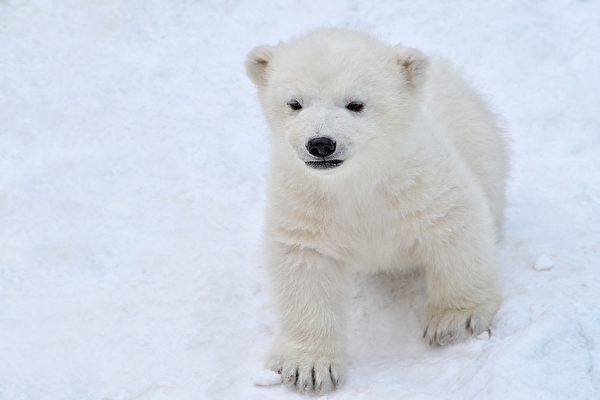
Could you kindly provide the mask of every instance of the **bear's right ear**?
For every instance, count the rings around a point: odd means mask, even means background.
[[[267,68],[272,58],[275,48],[271,46],[260,46],[251,50],[248,54],[245,64],[247,73],[251,80],[258,86],[263,86],[266,82]]]

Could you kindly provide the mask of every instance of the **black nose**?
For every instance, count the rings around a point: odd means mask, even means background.
[[[314,156],[319,157],[325,157],[330,155],[334,153],[336,148],[336,142],[329,138],[325,137],[317,137],[309,140],[306,145],[308,152]]]

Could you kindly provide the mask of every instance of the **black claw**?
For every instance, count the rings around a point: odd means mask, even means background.
[[[329,368],[329,372],[331,380],[334,385],[334,387],[337,387],[339,382],[334,376],[333,372],[332,374],[332,369],[330,364]]]
[[[470,315],[466,321],[465,328],[465,329],[469,329],[471,324],[471,317]]]

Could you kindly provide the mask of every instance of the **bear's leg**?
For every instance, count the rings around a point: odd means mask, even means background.
[[[334,389],[341,384],[344,373],[344,321],[343,300],[347,277],[345,272],[338,262],[311,249],[273,244],[267,251],[269,273],[273,286],[281,323],[280,337],[273,353],[267,363],[267,367],[281,374],[284,382],[302,392],[325,393]]]
[[[470,221],[478,221],[471,226],[467,223],[458,230],[453,231],[451,237],[447,236],[439,240],[432,240],[423,253],[426,275],[428,298],[426,327],[423,336],[431,345],[444,345],[465,339],[470,336],[476,336],[485,331],[489,330],[494,316],[499,307],[501,299],[497,285],[496,270],[497,263],[495,254],[493,230],[477,223],[487,220],[474,218]]]

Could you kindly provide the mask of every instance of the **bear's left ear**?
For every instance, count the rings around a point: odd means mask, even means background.
[[[401,45],[398,45],[393,48],[396,54],[396,63],[402,70],[402,72],[408,82],[412,87],[417,88],[421,86],[425,80],[427,70],[429,62],[427,56],[422,53],[418,50],[412,48],[408,48]]]
[[[253,49],[248,53],[245,64],[247,73],[253,82],[259,87],[263,86],[266,82],[267,68],[273,56],[275,48],[271,46],[260,46]]]

